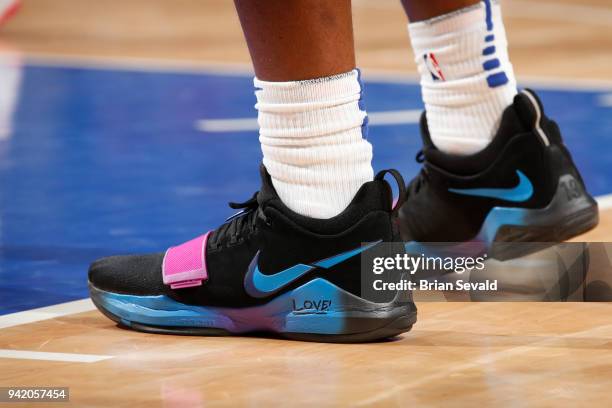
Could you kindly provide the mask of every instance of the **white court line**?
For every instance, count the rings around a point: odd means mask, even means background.
[[[94,310],[95,307],[89,298],[75,301],[19,312],[14,313],[2,316],[0,316],[0,329],[36,322],[73,314]]]
[[[422,109],[417,109],[413,110],[400,110],[394,111],[374,112],[368,113],[369,121],[369,125],[380,126],[403,124],[412,124],[419,123],[420,118],[422,113]]]
[[[73,314],[94,310],[95,307],[89,298],[75,301],[74,301],[36,309],[0,316],[0,329],[46,320]],[[113,356],[88,354],[45,352],[24,350],[0,349],[0,358],[35,360],[55,361],[89,363],[97,362],[113,358]]]
[[[219,132],[229,132],[252,131],[258,130],[258,123],[257,118],[238,118],[234,119],[207,119],[197,120],[193,126],[198,130],[204,132],[210,132],[214,133]]]
[[[604,195],[596,197],[595,198],[598,203],[599,210],[606,210],[612,208],[612,194],[606,194],[608,195]]]
[[[612,93],[608,94],[604,94],[599,96],[599,102],[600,106],[607,107],[612,107]]]
[[[0,359],[4,358],[13,359],[39,360],[52,361],[74,362],[85,363],[93,363],[113,358],[113,356],[88,354],[64,353],[44,352],[21,350],[0,349]]]
[[[234,119],[204,119],[196,121],[194,126],[197,130],[205,132],[227,132],[250,131],[254,131],[258,130],[258,123],[256,118],[238,118]],[[418,123],[422,112],[421,110],[396,110],[398,111],[375,112],[368,113],[370,126],[380,126],[404,124],[413,124]]]

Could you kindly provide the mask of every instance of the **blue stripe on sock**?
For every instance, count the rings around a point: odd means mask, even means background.
[[[364,120],[361,127],[361,131],[363,139],[368,139],[368,134],[369,128],[368,126],[369,120],[368,116],[365,116]]]
[[[491,4],[491,0],[483,0],[483,1],[485,5],[486,15],[486,20],[487,28],[488,32],[493,30],[492,9]]]
[[[359,68],[355,68],[357,72],[357,79],[360,86],[360,99],[359,97],[358,105],[360,109],[361,110],[365,111],[364,94],[364,82],[363,82],[361,70]]]
[[[487,82],[490,88],[493,88],[505,85],[510,81],[504,71],[487,76]]]
[[[366,109],[364,100],[363,95],[364,94],[363,89],[360,93],[360,97],[358,101],[358,106],[360,110],[365,111]]]
[[[499,59],[495,58],[495,59],[488,60],[483,63],[483,67],[485,71],[489,71],[497,68],[500,67],[501,63],[500,63]]]
[[[483,51],[483,55],[486,56],[494,54],[496,50],[496,47],[494,46],[488,46],[490,47],[486,47]]]
[[[360,110],[365,112],[366,110],[364,98],[364,83],[362,77],[361,70],[358,68],[356,68],[358,76],[357,77],[360,87],[360,97],[358,102],[358,106]],[[366,115],[363,121],[361,128],[362,138],[367,139],[368,137],[368,127],[369,119],[367,115]]]
[[[495,36],[494,34],[490,34],[485,37],[485,41],[487,42],[491,42],[495,40]]]

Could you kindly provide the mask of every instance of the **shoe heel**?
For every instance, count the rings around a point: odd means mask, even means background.
[[[487,220],[500,221],[511,220],[498,226],[491,248],[491,255],[497,259],[508,259],[527,254],[525,251],[532,246],[520,245],[495,245],[499,243],[530,242],[554,245],[556,243],[562,242],[593,229],[598,223],[599,219],[597,202],[586,192],[579,181],[573,175],[567,174],[560,177],[555,195],[549,204],[545,208],[537,209],[493,209],[494,217],[488,216]],[[541,245],[534,245],[531,252],[541,249]]]

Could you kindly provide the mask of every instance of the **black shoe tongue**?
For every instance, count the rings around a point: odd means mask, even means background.
[[[265,203],[271,200],[278,198],[278,195],[274,187],[270,176],[267,170],[263,164],[261,164],[260,169],[261,187],[257,196],[257,200],[259,205],[261,206]]]
[[[515,96],[513,104],[515,110],[523,127],[523,131],[527,131],[532,129],[536,126],[538,121],[544,113],[543,105],[539,97],[531,89],[526,89],[522,92],[521,92]]]
[[[428,127],[426,111],[423,111],[421,115],[419,125],[420,123],[420,129],[423,146],[423,150],[424,154],[427,154],[427,151],[433,149],[437,149],[433,143],[431,139],[430,133]]]
[[[502,115],[497,133],[494,139],[501,138],[506,140],[517,134],[524,133],[530,130],[530,127],[525,125],[525,122],[522,117],[524,109],[524,95],[520,94],[517,94],[514,99],[512,105],[508,106]]]

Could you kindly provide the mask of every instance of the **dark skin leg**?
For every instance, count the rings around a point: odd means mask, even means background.
[[[425,20],[446,14],[459,9],[480,3],[480,0],[400,0],[411,23]]]
[[[291,81],[317,78],[347,72],[355,68],[355,58],[353,38],[351,7],[351,0],[234,0],[241,24],[247,43],[257,78],[267,81]]]

